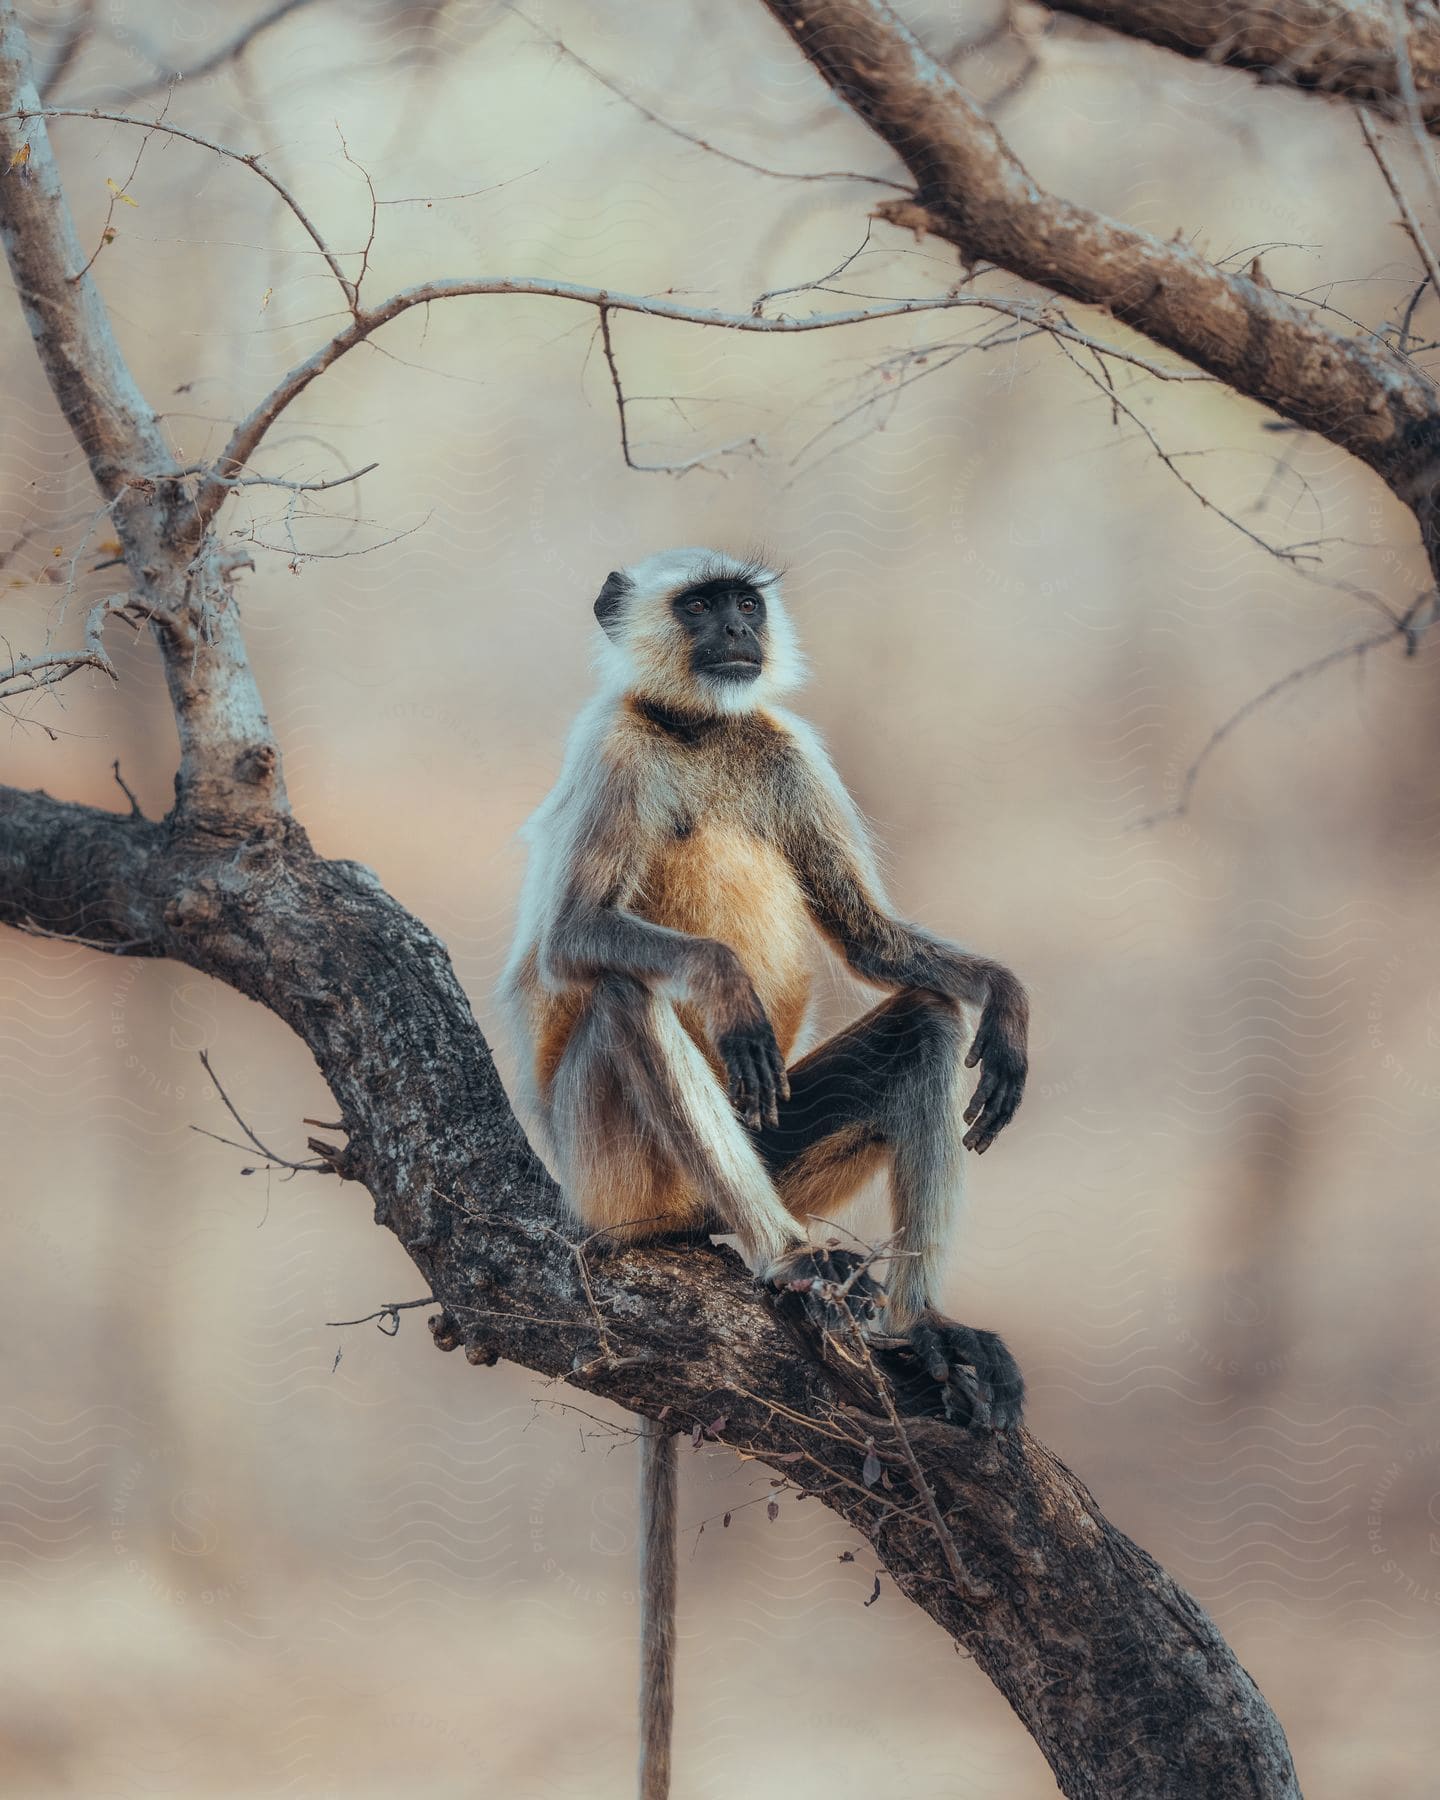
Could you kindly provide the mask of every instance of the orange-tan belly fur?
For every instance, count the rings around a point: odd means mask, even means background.
[[[671,840],[654,859],[630,908],[639,916],[689,934],[719,940],[734,950],[752,979],[787,1062],[804,1019],[812,977],[812,933],[802,894],[790,867],[773,847],[732,827],[700,826],[685,838]],[[714,1056],[698,1012],[682,1004],[676,1013],[693,1039],[713,1062]]]

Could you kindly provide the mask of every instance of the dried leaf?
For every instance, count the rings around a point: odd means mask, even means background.
[[[703,1440],[704,1429],[703,1425],[697,1423],[694,1427],[691,1436],[692,1447],[696,1449],[700,1447]]]
[[[718,1439],[728,1424],[728,1415],[723,1413],[715,1418],[706,1429],[711,1437]]]
[[[13,171],[27,164],[31,156],[31,145],[27,144],[23,145],[13,154],[8,166],[8,171]]]
[[[266,289],[261,301],[261,311],[267,309],[274,292],[273,286]]]
[[[772,1498],[767,1504],[766,1510],[768,1519],[772,1522],[778,1517],[779,1511],[778,1501]]]
[[[722,1528],[729,1529],[732,1519],[732,1514],[728,1511],[723,1515],[722,1524]]]
[[[837,1559],[843,1563],[853,1563],[855,1560],[855,1551],[847,1549],[839,1553]]]
[[[862,1467],[862,1479],[867,1487],[874,1487],[882,1475],[882,1467],[872,1440],[867,1439],[866,1453]]]
[[[118,200],[132,207],[138,207],[138,201],[116,184],[112,179],[107,177],[106,183],[107,187]]]
[[[865,1600],[864,1605],[868,1607],[874,1604],[880,1596],[881,1590],[881,1580],[878,1572],[874,1579],[874,1586],[871,1595]]]

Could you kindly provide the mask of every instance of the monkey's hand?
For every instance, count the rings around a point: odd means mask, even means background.
[[[802,1243],[781,1257],[766,1275],[770,1284],[781,1291],[800,1294],[810,1321],[822,1329],[836,1330],[849,1316],[862,1325],[874,1325],[885,1302],[884,1288],[868,1272],[866,1257],[833,1245],[817,1246]]]
[[[935,1313],[927,1313],[909,1331],[910,1348],[941,1389],[946,1417],[954,1423],[992,1429],[1008,1429],[1020,1422],[1024,1397],[1024,1382],[1019,1366],[1001,1339],[993,1332],[967,1327]]]
[[[719,943],[707,943],[700,984],[716,1048],[727,1074],[729,1098],[744,1122],[753,1130],[779,1126],[779,1101],[789,1099],[790,1090],[783,1057],[772,1027],[750,979],[734,952]]]
[[[1027,1049],[1028,1005],[1021,985],[1006,971],[997,969],[990,982],[990,993],[965,1064],[969,1069],[981,1064],[982,1074],[963,1116],[970,1128],[963,1140],[965,1147],[982,1154],[1014,1116],[1022,1097],[1028,1069]]]

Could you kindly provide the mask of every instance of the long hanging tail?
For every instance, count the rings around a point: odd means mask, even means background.
[[[641,1655],[639,1800],[669,1800],[673,1711],[677,1565],[676,1511],[678,1436],[659,1425],[642,1418],[640,1497]]]

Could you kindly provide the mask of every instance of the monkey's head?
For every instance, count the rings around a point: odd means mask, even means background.
[[[677,709],[710,714],[749,712],[797,684],[805,671],[781,597],[778,572],[756,562],[702,549],[680,549],[658,553],[629,568],[610,572],[593,607],[606,638],[602,668],[615,685]]]

